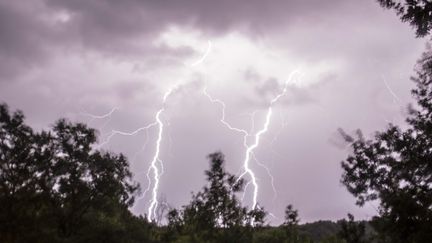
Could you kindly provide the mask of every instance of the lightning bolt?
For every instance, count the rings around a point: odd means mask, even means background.
[[[144,198],[147,192],[151,190],[151,194],[150,205],[148,211],[147,217],[150,222],[155,219],[156,210],[158,205],[157,197],[159,188],[160,178],[164,171],[163,166],[163,162],[160,157],[161,145],[163,137],[164,131],[164,123],[161,117],[166,109],[166,102],[169,97],[179,86],[175,85],[165,92],[163,96],[163,103],[162,108],[157,111],[154,118],[156,122],[154,122],[130,132],[121,131],[117,130],[112,130],[110,134],[106,138],[103,142],[98,145],[98,147],[102,147],[111,141],[111,140],[115,135],[130,136],[134,136],[143,131],[147,132],[149,128],[157,127],[157,131],[156,148],[149,166],[147,172],[148,186],[141,197],[137,200]],[[114,108],[110,113],[103,115],[99,116],[87,114],[94,118],[104,118],[110,116],[115,110]]]
[[[113,107],[115,108],[112,108],[112,110],[105,114],[101,115],[96,115],[85,112],[82,112],[79,114],[91,117],[93,119],[102,119],[112,116],[113,113],[117,110],[119,109],[117,107]]]
[[[160,148],[163,136],[164,128],[164,124],[161,119],[161,115],[165,110],[165,106],[167,98],[171,95],[174,89],[177,89],[177,86],[174,86],[174,88],[170,88],[163,96],[163,106],[156,114],[155,118],[158,128],[158,134],[156,142],[156,150],[153,157],[152,161],[150,162],[150,166],[147,175],[148,177],[151,170],[153,173],[153,178],[154,182],[152,190],[152,195],[147,217],[150,222],[155,219],[154,215],[156,215],[157,205],[158,207],[158,202],[157,198],[159,186],[160,178],[163,173],[164,168],[163,167],[163,162],[160,158]],[[159,162],[160,171],[158,167]]]
[[[226,128],[243,136],[244,157],[237,182],[246,176],[250,179],[245,186],[241,201],[244,201],[246,194],[250,192],[247,188],[252,187],[252,201],[251,208],[255,209],[259,208],[257,201],[259,194],[259,184],[256,174],[250,165],[253,163],[265,169],[271,180],[271,184],[276,199],[277,191],[274,184],[274,179],[269,168],[264,164],[260,162],[256,156],[255,152],[260,145],[263,138],[268,131],[272,120],[274,105],[287,93],[288,85],[299,72],[294,70],[285,82],[280,92],[272,98],[267,105],[264,122],[260,130],[256,130],[255,117],[258,111],[254,111],[250,116],[251,126],[248,130],[232,126],[226,119],[226,105],[222,100],[213,98],[207,91],[206,86],[203,90],[204,95],[209,99],[211,103],[221,106],[221,114],[220,121]],[[161,148],[166,132],[165,127],[168,123],[164,121],[163,116],[166,111],[167,101],[170,96],[179,88],[179,85],[174,85],[163,94],[161,107],[154,115],[153,122],[132,131],[127,131],[113,130],[106,136],[104,141],[97,146],[102,147],[111,141],[112,138],[117,135],[126,136],[135,136],[142,132],[146,132],[146,138],[150,129],[157,129],[157,134],[155,144],[155,149],[153,153],[147,169],[137,174],[145,174],[148,181],[147,187],[141,196],[136,199],[140,200],[146,198],[147,193],[151,193],[148,203],[147,216],[148,221],[153,221],[157,220],[157,210],[163,203],[158,200],[159,187],[164,170],[164,164],[161,158]],[[212,42],[208,40],[208,46],[201,58],[186,66],[192,69],[202,64],[210,54],[212,49]],[[80,114],[91,117],[91,121],[95,119],[101,119],[110,118],[118,108],[114,107],[112,110],[105,114],[99,115],[95,115],[84,112]],[[397,97],[390,88],[385,80],[383,80],[388,90],[396,99]],[[147,139],[142,149],[146,147]],[[269,213],[272,217],[276,218],[273,214]],[[252,226],[255,223],[251,222]]]
[[[162,108],[157,111],[154,117],[154,122],[142,127],[137,128],[136,130],[127,132],[118,130],[113,130],[106,136],[105,140],[98,144],[97,148],[103,147],[110,142],[113,137],[117,135],[128,136],[134,136],[145,130],[148,138],[148,130],[154,127],[157,127],[157,137],[155,143],[155,151],[150,162],[146,175],[148,182],[147,187],[141,196],[137,200],[143,199],[150,190],[151,192],[151,196],[147,213],[147,218],[150,222],[156,219],[156,212],[159,204],[157,199],[161,177],[164,171],[163,162],[160,157],[162,140],[164,135],[164,123],[162,119],[162,116],[166,109],[166,102],[169,97],[180,85],[173,85],[168,91],[164,93],[162,100],[163,101]],[[209,40],[207,49],[201,58],[187,66],[191,67],[195,67],[203,63],[212,50],[212,44]],[[92,119],[103,119],[111,116],[118,108],[114,107],[109,113],[101,115],[95,115],[81,111],[81,114],[91,117]],[[145,143],[142,147],[142,150],[147,145],[147,139]],[[141,175],[141,172],[137,173]]]
[[[147,219],[150,221],[154,220],[158,206],[158,202],[157,197],[159,188],[160,178],[164,170],[163,166],[163,162],[160,158],[160,149],[163,137],[164,129],[164,124],[160,117],[165,110],[165,105],[168,98],[172,93],[172,92],[178,88],[178,85],[175,85],[166,92],[163,97],[163,107],[156,113],[155,118],[156,122],[144,128],[147,129],[152,126],[157,125],[158,127],[158,134],[156,142],[156,149],[153,158],[150,163],[150,166],[147,172],[147,177],[149,182],[146,190],[143,194],[143,198],[148,190],[149,191],[151,183],[150,177],[150,173],[153,172],[153,182],[152,195],[150,200],[150,204],[148,210]],[[190,65],[192,67],[196,66],[204,62],[204,61],[211,51],[212,45],[211,41],[208,41],[208,47],[206,51],[202,57]]]
[[[257,182],[257,178],[253,170],[251,169],[250,165],[251,157],[257,161],[254,152],[254,150],[259,147],[262,136],[267,132],[270,124],[273,112],[273,107],[276,102],[287,93],[288,85],[293,81],[294,76],[300,73],[297,70],[292,72],[287,80],[284,84],[282,91],[273,98],[270,102],[268,106],[263,127],[259,130],[253,135],[253,143],[248,145],[248,137],[252,136],[244,129],[237,128],[229,124],[225,119],[225,111],[226,105],[223,101],[214,98],[208,93],[206,88],[204,88],[203,92],[206,97],[213,103],[219,104],[222,108],[222,115],[220,121],[224,126],[233,131],[243,134],[243,145],[246,149],[245,153],[245,157],[243,161],[243,171],[238,178],[239,181],[242,178],[247,175],[252,179],[247,183],[246,188],[251,184],[253,186],[252,205],[252,209],[257,209],[257,201],[259,190],[259,186]],[[276,191],[274,187],[273,178],[271,175],[270,170],[261,163],[258,162],[259,165],[264,167],[267,171],[272,179],[272,184],[274,191]]]
[[[204,62],[204,61],[210,53],[212,48],[212,43],[209,39],[208,44],[208,45],[207,49],[201,58],[194,62],[189,66],[193,67],[196,66]]]
[[[250,132],[244,129],[235,127],[226,121],[225,113],[226,105],[223,101],[212,97],[204,87],[203,94],[213,103],[220,105],[222,108],[222,115],[219,121],[227,128],[243,135],[243,145],[245,149],[245,155],[242,168],[243,171],[238,178],[238,181],[245,176],[249,176],[250,180],[247,184],[242,199],[245,197],[247,187],[253,186],[252,205],[252,210],[258,207],[257,202],[259,187],[255,173],[250,166],[251,160],[255,160],[256,164],[264,168],[271,179],[271,184],[276,197],[276,190],[274,184],[274,179],[269,169],[257,159],[254,152],[259,147],[262,138],[269,128],[273,113],[273,106],[280,98],[286,94],[288,85],[292,80],[294,76],[299,71],[295,71],[290,74],[289,79],[285,82],[282,90],[269,102],[264,123],[262,128],[252,135],[252,133],[255,129],[255,123],[254,119],[256,111],[251,115],[252,128]],[[160,180],[164,171],[163,162],[160,156],[161,150],[161,146],[164,135],[164,124],[162,116],[166,109],[166,102],[169,97],[179,86],[172,86],[163,96],[163,101],[162,108],[157,111],[154,117],[154,122],[130,132],[126,132],[117,130],[113,130],[99,146],[103,146],[108,143],[116,135],[133,136],[143,131],[148,132],[149,128],[157,127],[157,134],[155,150],[146,173],[148,181],[148,186],[140,199],[144,198],[146,194],[151,191],[151,196],[147,213],[147,219],[151,221],[155,220],[159,202],[157,198],[159,189]],[[190,67],[194,67],[203,63],[211,51],[212,43],[208,40],[208,48],[201,58],[191,64]],[[102,115],[95,115],[84,113],[95,119],[102,119],[111,116],[117,108],[113,108],[109,113]],[[249,144],[248,139],[253,136],[253,143]]]
[[[156,121],[145,126],[139,128],[135,130],[130,132],[126,132],[117,130],[112,130],[103,142],[98,145],[99,148],[104,146],[110,142],[112,138],[116,135],[129,136],[134,136],[142,131],[145,131],[157,125]]]
[[[103,129],[110,121],[113,114],[119,108],[115,107],[108,112],[108,113],[100,115],[96,115],[86,112],[80,112],[80,115],[87,116],[91,118],[88,122],[89,123],[97,119],[103,119],[108,118],[103,124],[100,128],[101,129]]]
[[[394,102],[400,105],[401,101],[401,100],[392,89],[388,83],[385,77],[384,76],[383,74],[382,76],[382,80],[387,90],[391,95],[393,98]]]
[[[158,128],[158,134],[156,142],[156,150],[152,160],[149,167],[147,175],[148,179],[151,171],[153,172],[153,180],[154,182],[152,190],[152,196],[150,201],[150,205],[148,209],[148,213],[147,217],[149,221],[155,220],[156,211],[158,206],[158,202],[157,198],[159,186],[160,178],[163,173],[164,168],[163,167],[163,162],[160,158],[160,148],[163,136],[164,124],[161,119],[161,115],[165,110],[165,106],[167,98],[172,94],[172,92],[178,88],[178,85],[171,88],[164,94],[163,99],[163,106],[156,114],[155,118]],[[211,41],[208,41],[208,47],[205,53],[200,59],[195,62],[191,64],[191,67],[197,66],[203,62],[209,54],[211,50],[212,46]],[[160,171],[158,167],[158,163],[160,167]]]
[[[221,100],[213,98],[207,91],[206,86],[202,92],[212,103],[220,105],[222,109],[222,113],[220,121],[225,127],[235,132],[243,135],[243,145],[245,152],[241,175],[237,178],[239,180],[247,175],[250,179],[246,186],[242,198],[242,202],[246,194],[246,190],[249,186],[253,186],[252,203],[251,208],[254,209],[258,208],[257,201],[259,190],[259,186],[257,178],[250,164],[252,159],[258,165],[264,168],[271,179],[271,183],[275,196],[278,195],[274,185],[274,179],[269,169],[262,163],[258,160],[254,152],[260,145],[261,139],[267,132],[269,128],[273,113],[273,106],[281,97],[285,95],[289,84],[298,71],[295,71],[290,74],[281,91],[269,102],[265,116],[265,120],[261,129],[252,134],[255,129],[255,110],[251,116],[252,127],[249,133],[246,129],[244,129],[232,126],[226,119],[226,104]],[[147,133],[149,129],[157,127],[157,137],[155,143],[155,150],[146,173],[148,185],[142,196],[138,200],[144,198],[147,193],[151,191],[151,197],[149,201],[149,206],[147,212],[147,219],[151,221],[155,220],[159,203],[157,198],[158,194],[160,181],[164,171],[163,162],[161,158],[161,147],[164,134],[165,125],[162,118],[163,114],[166,110],[166,103],[170,95],[179,87],[176,85],[171,87],[168,91],[164,93],[162,100],[162,107],[155,113],[154,122],[130,132],[126,132],[117,130],[113,130],[99,146],[101,147],[107,144],[115,135],[130,136],[134,136],[143,131]],[[202,64],[210,53],[212,48],[212,43],[208,40],[208,48],[201,58],[189,65],[191,68]],[[109,113],[101,115],[94,115],[87,113],[82,114],[89,116],[93,119],[103,119],[111,116],[118,109],[114,107]],[[253,137],[253,142],[249,144],[248,139]]]

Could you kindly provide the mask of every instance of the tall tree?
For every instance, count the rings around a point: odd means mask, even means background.
[[[294,207],[290,204],[286,206],[285,213],[285,220],[283,224],[284,227],[286,232],[287,237],[290,241],[291,242],[298,242],[299,240],[298,228],[298,224],[300,220],[298,216],[298,211],[294,209]]]
[[[240,202],[235,195],[244,189],[244,180],[238,178],[225,171],[224,166],[224,157],[222,153],[213,153],[208,156],[210,160],[210,169],[205,171],[207,178],[207,185],[199,192],[193,195],[192,201],[184,207],[182,213],[176,210],[169,212],[169,227],[178,228],[180,224],[184,233],[189,237],[189,241],[206,242],[251,242],[252,236],[252,224],[257,227],[263,223],[265,215],[264,210],[259,208],[248,211],[246,207],[241,206]]]
[[[366,140],[359,130],[357,138],[346,136],[347,141],[352,142],[353,153],[342,163],[343,173],[341,181],[353,195],[357,197],[357,204],[362,205],[367,201],[380,200],[380,214],[379,225],[376,229],[383,234],[392,242],[428,242],[432,237],[432,54],[429,47],[428,50],[419,61],[416,70],[416,76],[412,78],[417,87],[411,91],[418,105],[410,107],[410,115],[407,119],[408,129],[403,129],[391,123],[384,132],[377,132],[373,140]]]
[[[0,104],[0,206],[0,241],[5,242],[16,242],[20,234],[25,232],[29,235],[36,233],[34,229],[37,224],[38,212],[42,209],[41,200],[40,189],[37,185],[35,175],[38,171],[37,165],[34,155],[35,153],[34,134],[31,128],[24,124],[24,116],[22,112],[18,111],[11,114],[6,104]]]
[[[391,9],[394,9],[403,22],[408,22],[416,29],[416,33],[417,37],[421,37],[425,36],[429,34],[432,28],[432,2],[429,0],[406,0],[402,1],[388,0],[377,0],[380,4],[383,7]]]
[[[133,203],[134,195],[139,188],[138,184],[132,181],[132,175],[129,169],[128,162],[124,156],[96,150],[92,147],[96,141],[96,131],[82,124],[73,124],[64,120],[59,120],[54,126],[52,131],[36,133],[24,123],[24,115],[20,112],[10,113],[6,105],[0,104],[0,206],[0,242],[76,242],[83,238],[82,234],[92,228],[99,229],[113,226],[109,220],[122,220],[133,217],[128,214],[127,208]],[[107,235],[100,234],[95,238]]]
[[[41,180],[41,187],[45,187],[44,191],[49,199],[62,235],[68,237],[79,229],[79,225],[82,223],[83,217],[90,209],[109,210],[114,206],[122,206],[128,208],[133,202],[133,197],[130,196],[138,189],[138,185],[132,182],[132,175],[129,169],[127,159],[122,155],[117,155],[106,152],[97,151],[93,149],[93,145],[96,141],[96,137],[95,130],[88,128],[83,124],[73,124],[64,120],[59,120],[55,125],[53,129],[53,133],[48,133],[42,134],[48,142],[42,146],[50,148],[50,157],[45,161],[46,165],[42,171],[44,180]]]
[[[292,205],[290,204],[286,206],[285,213],[285,218],[284,225],[289,226],[297,226],[299,222],[298,213],[298,211],[294,209]]]

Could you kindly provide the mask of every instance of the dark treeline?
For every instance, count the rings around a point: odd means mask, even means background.
[[[413,80],[416,86],[412,91],[416,104],[409,106],[409,115],[404,129],[392,124],[371,139],[366,139],[360,131],[354,136],[340,130],[343,137],[351,144],[352,152],[341,164],[343,171],[341,182],[356,199],[359,206],[363,206],[366,202],[375,200],[379,203],[378,214],[369,221],[356,221],[350,213],[347,218],[336,222],[321,221],[299,225],[299,212],[291,205],[286,206],[284,223],[278,226],[269,226],[266,220],[267,213],[261,206],[251,210],[243,206],[237,197],[244,189],[245,181],[224,170],[225,159],[220,151],[209,155],[209,169],[205,171],[207,182],[200,191],[193,194],[189,204],[177,209],[171,208],[161,216],[166,218],[166,224],[147,221],[146,217],[133,215],[129,210],[140,191],[140,185],[134,181],[125,156],[95,149],[97,138],[95,130],[79,123],[75,124],[64,120],[57,121],[49,131],[36,132],[25,123],[23,114],[19,111],[11,112],[6,104],[0,104],[0,243],[34,242],[240,242],[285,242],[294,243],[309,242],[360,243],[365,242],[388,243],[430,243],[432,238],[432,52],[429,47],[417,64]],[[415,29],[418,37],[428,36],[432,27],[432,5],[429,0],[407,1],[377,0],[384,7],[394,9],[403,21],[409,22]]]
[[[341,181],[357,200],[357,204],[361,206],[368,201],[376,200],[380,203],[379,214],[369,221],[355,221],[352,215],[348,214],[348,218],[337,222],[323,221],[299,225],[299,215],[292,205],[286,206],[284,223],[279,226],[269,226],[266,222],[267,213],[263,207],[258,207],[252,210],[242,206],[237,196],[244,189],[245,181],[224,170],[224,156],[219,152],[208,155],[210,167],[205,173],[207,182],[200,191],[193,194],[190,203],[178,209],[171,208],[162,216],[166,218],[166,225],[147,221],[146,217],[133,215],[129,210],[140,190],[139,184],[134,181],[125,156],[95,149],[97,140],[96,131],[80,123],[74,124],[62,119],[56,122],[50,131],[36,132],[24,122],[24,116],[21,111],[10,112],[6,104],[0,104],[0,242],[12,243],[19,242],[299,242],[334,242],[357,243],[365,242],[406,243],[428,243],[432,237],[432,52],[429,48],[419,61],[413,79],[417,87],[412,92],[417,104],[409,106],[406,130],[390,123],[385,131],[377,132],[372,140],[365,139],[360,130],[355,137],[340,130],[346,141],[350,143],[353,150],[346,160],[341,163],[343,170]]]
[[[208,155],[210,167],[205,173],[208,182],[199,192],[193,194],[190,203],[179,209],[171,208],[165,215],[167,224],[147,221],[146,217],[133,215],[129,210],[141,188],[133,179],[125,156],[93,149],[97,140],[96,131],[83,124],[74,124],[62,119],[56,122],[51,131],[36,132],[24,123],[24,116],[20,111],[10,112],[6,104],[0,104],[0,242],[200,242],[341,242],[349,243],[372,242],[413,242],[424,243],[431,239],[431,182],[432,170],[430,154],[432,125],[428,109],[432,106],[432,86],[428,72],[432,73],[432,59],[425,55],[416,79],[417,87],[413,92],[419,103],[420,110],[412,109],[408,122],[417,127],[403,131],[391,124],[384,133],[378,133],[374,141],[366,141],[359,132],[359,138],[355,139],[344,133],[345,139],[353,144],[353,153],[342,164],[344,171],[341,181],[362,205],[365,201],[379,198],[381,203],[380,214],[370,221],[355,221],[352,215],[348,214],[348,218],[336,222],[321,221],[299,225],[299,215],[292,205],[286,206],[284,223],[278,226],[269,226],[266,222],[267,212],[261,207],[251,210],[242,206],[236,195],[244,190],[245,181],[224,170],[224,155],[219,152]]]
[[[170,209],[165,215],[167,223],[162,225],[155,222],[148,222],[146,217],[132,215],[129,209],[140,190],[139,184],[134,182],[125,156],[97,150],[93,148],[96,142],[96,131],[83,124],[74,124],[62,119],[56,122],[51,131],[36,132],[24,123],[24,116],[20,111],[10,112],[6,104],[1,104],[0,112],[0,242],[178,242],[343,242],[344,238],[362,239],[366,237],[364,230],[365,223],[343,220],[338,222],[322,221],[309,224],[299,225],[298,213],[291,204],[286,207],[285,222],[276,228],[265,224],[266,212],[261,206],[251,211],[242,206],[236,195],[244,190],[245,181],[227,172],[224,168],[224,156],[220,152],[209,154],[210,168],[206,170],[207,184],[198,192],[193,194],[190,203],[179,209]]]

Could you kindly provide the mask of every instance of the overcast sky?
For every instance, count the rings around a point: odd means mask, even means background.
[[[221,123],[222,107],[217,103],[212,103],[203,93],[204,87],[213,98],[226,102],[225,120],[233,126],[255,133],[262,128],[270,100],[281,91],[291,72],[300,71],[296,79],[289,82],[286,94],[275,103],[269,127],[255,151],[256,157],[269,171],[251,160],[251,167],[256,174],[259,186],[258,202],[276,217],[267,217],[270,222],[281,223],[284,207],[291,202],[298,211],[303,222],[321,219],[340,219],[350,212],[359,218],[369,218],[376,213],[373,205],[367,204],[361,209],[354,205],[355,200],[339,182],[341,174],[340,163],[350,152],[337,133],[339,127],[350,133],[360,127],[368,137],[391,122],[402,125],[406,106],[411,100],[409,91],[413,86],[409,79],[416,61],[424,48],[424,40],[415,38],[414,31],[391,11],[382,9],[375,0],[319,0],[261,1],[257,0],[217,1],[188,0],[180,1],[51,0],[17,1],[0,0],[0,102],[7,102],[12,109],[23,110],[30,125],[37,129],[47,129],[57,119],[63,117],[87,123],[100,130],[100,141],[104,142],[113,130],[130,132],[155,121],[155,113],[163,107],[163,96],[171,87],[178,86],[168,98],[161,119],[165,126],[160,154],[165,166],[158,195],[177,208],[190,200],[190,192],[199,190],[204,184],[204,171],[208,166],[206,155],[219,150],[225,153],[228,171],[241,174],[245,153],[242,134],[230,130]],[[149,185],[144,174],[155,151],[157,126],[132,136],[115,135],[102,148],[128,155],[135,177],[144,189]],[[149,199],[148,194],[132,208],[136,214],[146,213]],[[247,206],[252,203],[252,187],[248,187],[243,201]],[[114,109],[110,116],[103,116]]]

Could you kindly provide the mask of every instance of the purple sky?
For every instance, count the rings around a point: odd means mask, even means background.
[[[100,130],[102,143],[113,130],[129,132],[155,121],[154,115],[162,106],[163,94],[174,85],[180,85],[167,100],[162,119],[165,127],[161,148],[161,159],[165,162],[159,193],[175,208],[190,201],[190,192],[199,190],[204,184],[204,170],[209,166],[205,155],[220,150],[226,155],[227,169],[233,173],[241,172],[245,149],[242,144],[242,135],[226,128],[221,122],[221,106],[211,102],[202,92],[205,86],[212,96],[226,103],[226,120],[232,125],[255,133],[262,128],[268,103],[279,92],[292,71],[299,70],[301,74],[297,80],[289,84],[286,95],[274,105],[272,119],[254,155],[272,173],[276,194],[272,188],[272,180],[264,168],[251,161],[251,168],[255,171],[259,185],[258,202],[276,217],[267,217],[271,223],[281,223],[285,205],[291,203],[298,209],[303,222],[321,219],[340,219],[350,212],[359,218],[368,218],[376,213],[373,206],[367,203],[362,209],[354,205],[355,200],[339,182],[341,174],[340,162],[350,152],[337,133],[339,126],[350,133],[360,127],[368,137],[376,130],[384,128],[388,122],[402,124],[405,114],[404,108],[411,100],[409,90],[413,87],[409,79],[416,61],[424,48],[424,40],[415,39],[414,31],[391,11],[382,9],[374,0],[322,0],[260,1],[256,0],[220,1],[187,0],[183,1],[48,0],[22,1],[0,0],[0,101],[8,103],[12,109],[23,109],[29,124],[38,129],[47,128],[58,118],[66,117],[74,121],[82,121]],[[115,136],[102,148],[127,154],[136,177],[144,189],[149,185],[144,174],[154,153],[157,129],[153,128],[133,136]],[[136,214],[145,213],[149,204],[148,194],[132,208]],[[247,189],[244,200],[245,205],[251,205],[251,187]],[[95,119],[86,114],[102,115],[108,113],[117,107],[110,117]],[[255,113],[253,127],[250,115]]]

